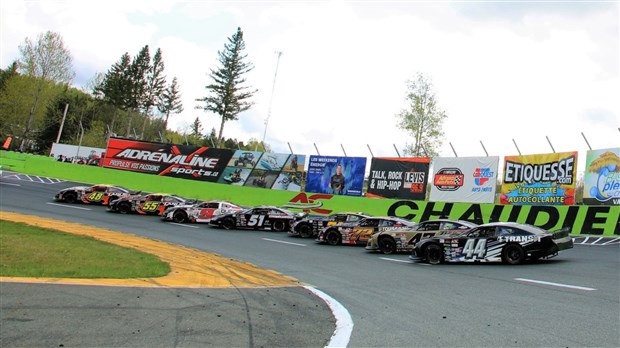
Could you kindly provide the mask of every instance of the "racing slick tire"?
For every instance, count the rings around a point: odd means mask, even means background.
[[[129,203],[127,202],[122,202],[117,205],[117,210],[122,214],[127,214],[131,212],[131,207]]]
[[[298,228],[299,235],[303,238],[308,238],[312,237],[312,227],[308,224],[305,223],[301,225]]]
[[[326,231],[324,239],[330,245],[337,245],[341,244],[342,237],[341,236],[339,232],[333,229]]]
[[[227,230],[230,230],[235,228],[236,226],[234,219],[230,218],[227,218],[222,221],[222,227]]]
[[[521,246],[517,244],[509,244],[504,247],[502,254],[502,261],[507,264],[514,265],[519,264],[523,262],[525,258],[525,252]]]
[[[277,232],[282,232],[286,229],[287,225],[285,221],[284,221],[277,220],[272,222],[272,230],[276,231]]]
[[[180,210],[178,210],[174,212],[172,218],[173,222],[178,223],[183,223],[187,221],[187,215],[184,211]]]
[[[431,244],[430,244],[425,248],[423,253],[426,260],[429,264],[434,264],[432,265],[440,264],[443,260],[444,257],[442,247],[437,244],[433,243]]]
[[[384,254],[391,254],[395,252],[396,250],[396,243],[393,238],[389,237],[386,236],[379,239],[378,243],[380,251]]]
[[[67,203],[75,203],[77,200],[77,194],[74,192],[68,192],[63,196],[63,200]]]

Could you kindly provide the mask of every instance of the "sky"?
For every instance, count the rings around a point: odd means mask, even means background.
[[[76,88],[83,87],[97,73],[105,73],[126,51],[133,57],[147,43],[153,53],[158,47],[162,50],[168,82],[177,76],[185,112],[170,118],[169,127],[184,132],[197,116],[203,124],[205,134],[214,128],[219,131],[220,117],[196,108],[202,104],[194,100],[206,96],[210,69],[218,68],[217,55],[239,26],[244,31],[247,59],[256,68],[246,75],[249,86],[258,90],[253,99],[255,105],[234,121],[225,123],[224,136],[244,141],[264,138],[275,152],[312,154],[361,157],[396,157],[413,138],[398,128],[396,115],[406,107],[407,82],[420,72],[430,79],[439,107],[448,114],[443,126],[445,135],[438,154],[447,157],[504,156],[579,151],[580,172],[584,170],[588,141],[592,149],[620,147],[620,7],[618,1],[226,1],[117,1],[51,1],[1,0],[0,5],[0,67],[5,68],[19,56],[19,44],[48,30],[60,33],[73,56]]]

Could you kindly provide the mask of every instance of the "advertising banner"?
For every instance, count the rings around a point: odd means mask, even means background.
[[[459,157],[455,158],[439,157],[433,159],[433,163],[434,173],[432,177],[429,200],[437,202],[491,203],[495,201],[495,197],[497,178],[497,172],[499,164],[499,156],[492,156],[490,157]]]
[[[361,196],[363,188],[366,161],[366,157],[348,157],[326,156],[317,156],[311,155],[309,162],[305,191],[310,192],[352,196]]]
[[[247,186],[285,190],[296,192],[301,192],[301,183],[305,162],[305,155],[291,154],[265,153],[255,151],[237,150],[229,161],[226,168],[218,181],[220,183],[229,184],[239,186]]]
[[[50,155],[59,161],[74,162],[81,161],[86,164],[93,165],[101,165],[101,159],[104,157],[106,149],[98,148],[57,143],[53,143],[51,148]]]
[[[583,203],[587,205],[620,205],[620,148],[611,148],[609,149],[592,150],[587,152],[586,163],[586,170],[584,180],[584,184]]]
[[[425,200],[430,161],[429,158],[424,157],[420,158],[372,158],[367,193],[369,197],[382,198],[399,198],[417,200]]]
[[[115,138],[110,138],[103,163],[104,167],[159,175],[213,182],[217,181],[233,154],[232,150],[201,147],[190,145],[179,145],[160,143],[155,143]]]
[[[577,152],[556,153],[516,156],[506,156],[505,160],[500,202],[504,204],[523,205],[572,205],[575,201],[576,171],[577,161]]]

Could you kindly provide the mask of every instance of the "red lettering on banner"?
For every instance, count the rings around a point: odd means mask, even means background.
[[[330,194],[315,194],[308,196],[302,192],[297,195],[289,201],[290,205],[286,205],[285,207],[302,209],[305,212],[314,212],[318,214],[330,214],[333,210],[318,208],[323,205],[319,200],[325,199],[324,200],[330,199],[334,196]]]

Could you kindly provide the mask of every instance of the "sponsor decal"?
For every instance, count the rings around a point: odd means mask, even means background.
[[[434,174],[434,178],[433,185],[438,189],[442,191],[455,191],[462,187],[464,182],[464,175],[459,168],[442,168]]]
[[[477,167],[473,173],[474,183],[477,186],[482,186],[486,184],[489,180],[495,176],[495,172],[490,168],[483,168]]]
[[[424,172],[409,171],[405,173],[405,177],[403,187],[411,192],[416,193],[425,193],[426,173]]]
[[[499,241],[497,242],[521,242],[519,243],[528,242],[539,242],[541,241],[541,237],[537,236],[533,236],[529,235],[531,236],[499,236],[497,240]]]
[[[313,212],[319,214],[330,214],[332,210],[319,208],[324,204],[319,200],[327,200],[331,199],[334,195],[326,194],[313,194],[309,196],[303,192],[297,195],[288,202],[283,205],[282,208],[297,209],[301,209],[305,212]]]

